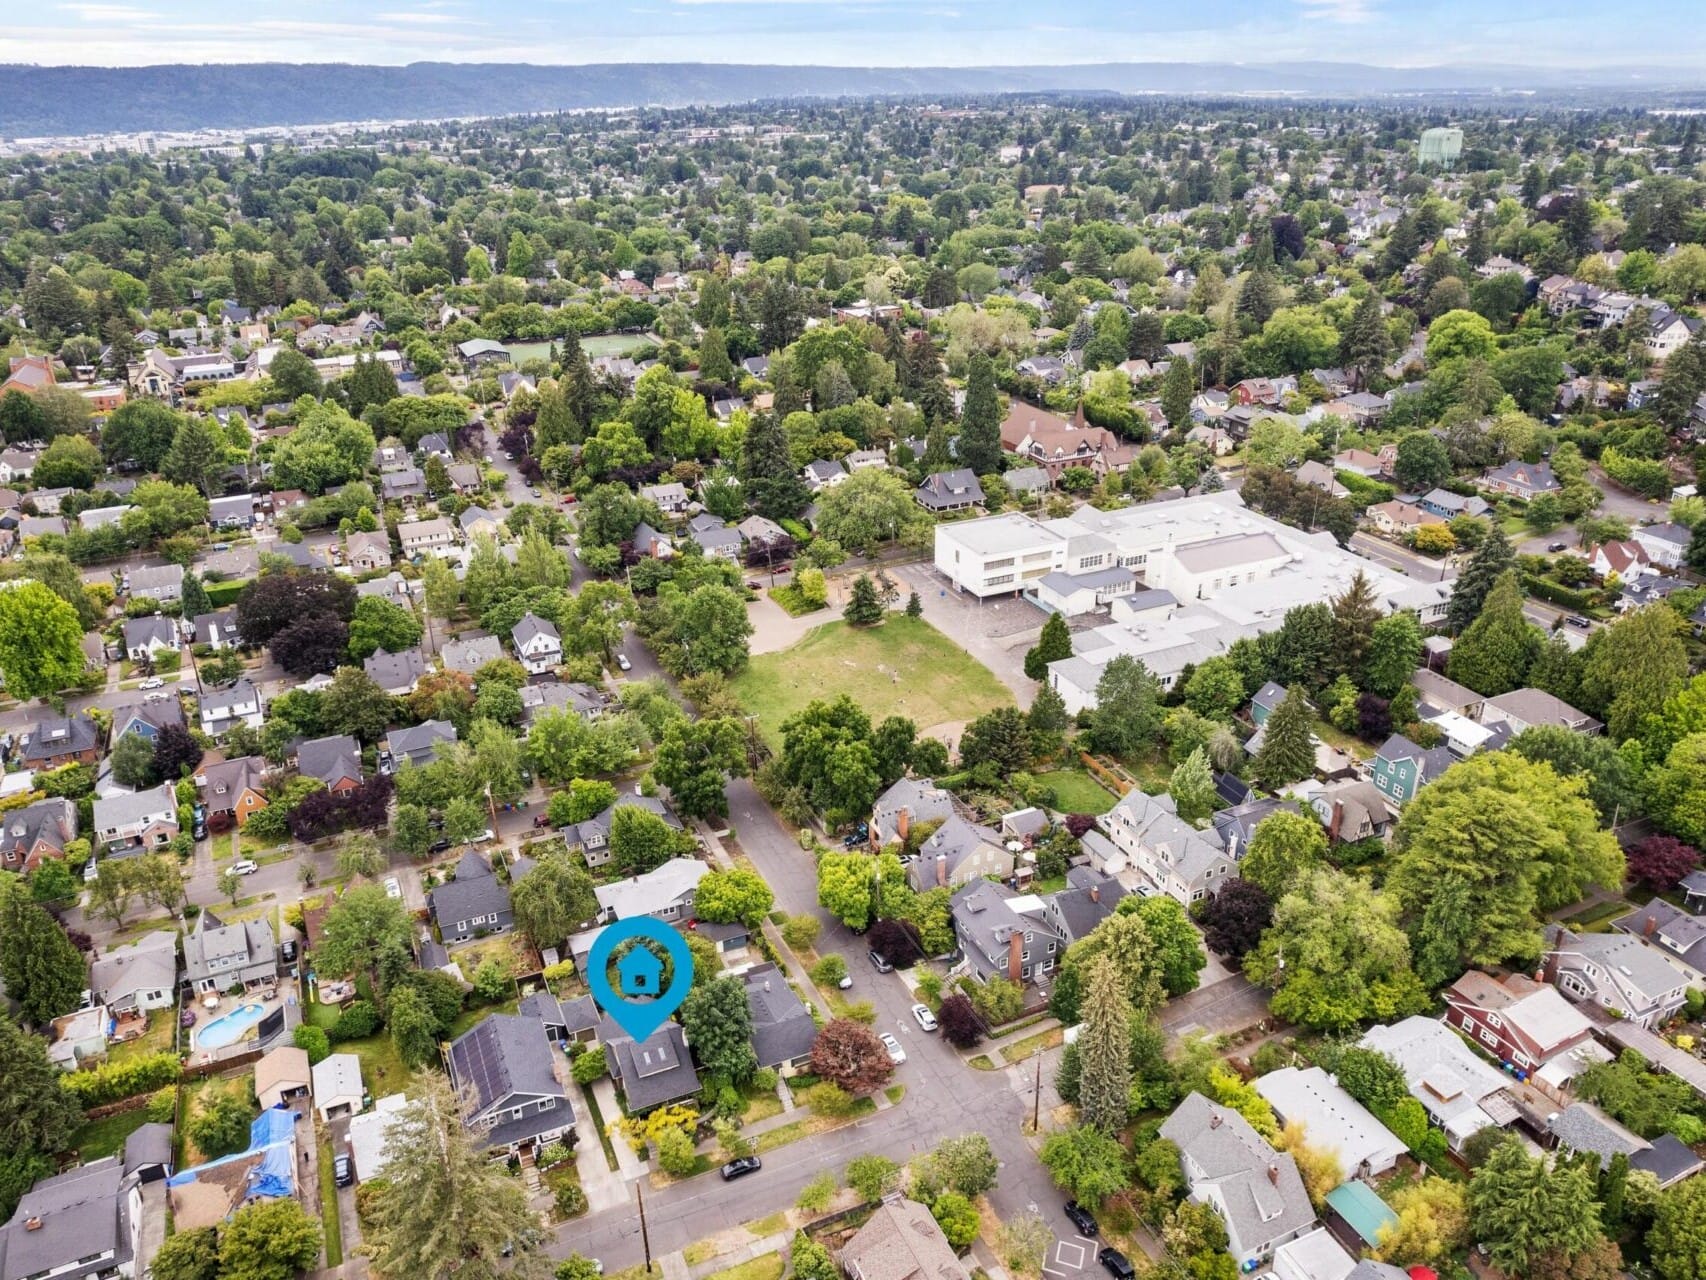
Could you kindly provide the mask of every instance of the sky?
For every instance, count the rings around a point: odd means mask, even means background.
[[[1605,64],[1697,69],[1706,58],[1706,24],[1699,22],[1699,0],[1351,0],[823,0],[300,0],[250,7],[223,0],[43,0],[13,11],[0,31],[0,62],[115,65],[271,61],[405,64],[414,61],[573,63],[686,61],[898,66],[1022,65],[1116,61],[1348,61],[1394,66],[1491,64],[1572,68]]]

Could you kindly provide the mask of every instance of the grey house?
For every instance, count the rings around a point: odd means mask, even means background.
[[[441,747],[457,741],[458,735],[455,726],[448,721],[430,720],[418,725],[390,731],[386,736],[385,752],[389,760],[390,771],[394,771],[406,760],[418,767],[431,762]]]
[[[419,647],[413,647],[396,654],[381,650],[377,651],[363,661],[363,670],[386,693],[396,697],[413,692],[419,680],[429,669],[425,656]]]
[[[446,670],[472,675],[488,662],[499,660],[505,656],[502,645],[498,638],[484,631],[473,631],[461,635],[443,645],[440,651],[440,656]]]
[[[480,853],[470,849],[456,866],[455,878],[436,887],[427,894],[429,910],[445,942],[462,941],[478,935],[506,931],[514,924],[508,885],[499,881],[492,867]]]
[[[1239,1113],[1192,1092],[1163,1124],[1159,1134],[1179,1147],[1181,1167],[1193,1201],[1209,1205],[1221,1217],[1228,1235],[1228,1251],[1241,1268],[1270,1259],[1275,1249],[1311,1229],[1316,1217],[1292,1155],[1275,1151]]]
[[[1021,898],[1005,885],[978,878],[957,891],[952,898],[951,917],[966,969],[981,982],[999,976],[1023,985],[1056,969],[1067,945],[1066,940],[1048,920],[1046,907],[1034,897]]]
[[[638,1114],[696,1095],[701,1086],[690,1056],[682,1026],[673,1020],[668,1021],[644,1041],[637,1042],[610,1018],[605,1018],[599,1025],[598,1038],[605,1049],[611,1075],[621,1087],[631,1114]]]
[[[915,499],[921,507],[935,513],[963,510],[982,505],[986,500],[978,479],[970,469],[962,468],[929,475],[915,491]]]
[[[361,785],[363,778],[361,750],[358,741],[351,735],[335,735],[304,741],[297,746],[297,769],[302,776],[316,778],[325,783],[328,789],[341,794]]]
[[[50,1276],[57,1280],[87,1280],[94,1277],[134,1277],[142,1220],[140,1177],[126,1174],[122,1161],[114,1155],[38,1181],[21,1198],[10,1220],[0,1230],[0,1275],[6,1280],[31,1280]]]
[[[481,1144],[497,1155],[561,1139],[573,1144],[574,1108],[554,1071],[553,1052],[544,1024],[538,1017],[498,1013],[486,1018],[452,1043],[445,1057],[450,1078],[459,1096],[465,1099],[464,1125],[476,1133]]]
[[[752,1043],[760,1067],[770,1067],[786,1077],[806,1068],[817,1034],[817,1028],[810,1012],[776,966],[768,963],[754,966],[743,975],[752,1027]]]
[[[909,866],[909,879],[915,891],[922,892],[938,887],[959,887],[974,879],[990,876],[1008,877],[1014,870],[1014,855],[1006,849],[998,831],[955,815],[947,818],[919,847],[919,858]]]
[[[1649,1030],[1672,1017],[1682,1006],[1689,977],[1638,938],[1625,934],[1574,933],[1556,924],[1547,928],[1547,951],[1544,956],[1545,973],[1567,997],[1579,1003],[1593,1004],[1620,1014],[1622,1018]]]
[[[174,1001],[178,974],[177,940],[175,934],[160,930],[148,934],[127,945],[111,947],[90,965],[90,988],[96,1002],[116,1013],[141,1012],[170,1007]]]
[[[193,929],[184,938],[185,981],[198,993],[226,990],[236,985],[248,986],[273,982],[277,977],[277,943],[270,922],[266,917],[228,926],[211,911],[204,909],[198,916]]]
[[[603,866],[610,861],[609,838],[613,819],[617,810],[624,807],[642,808],[658,817],[676,830],[683,829],[680,821],[662,800],[651,796],[622,794],[610,807],[586,821],[563,828],[561,834],[570,851],[579,850],[589,867]]]

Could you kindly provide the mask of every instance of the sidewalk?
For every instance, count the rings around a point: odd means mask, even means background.
[[[701,1280],[705,1277],[723,1271],[772,1252],[782,1253],[785,1264],[787,1260],[787,1252],[792,1240],[792,1232],[784,1231],[756,1239],[729,1252],[690,1267],[687,1274],[693,1280]],[[685,1258],[680,1253],[671,1256]]]

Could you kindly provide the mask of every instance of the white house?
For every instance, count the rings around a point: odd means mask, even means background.
[[[545,674],[561,664],[563,657],[562,643],[558,630],[552,623],[529,612],[522,617],[512,630],[512,639],[520,662],[529,674]]]
[[[353,1115],[362,1109],[364,1094],[359,1057],[352,1053],[334,1053],[312,1067],[312,1089],[314,1105],[322,1120],[329,1121],[340,1116]]]
[[[199,712],[202,731],[213,737],[222,736],[239,722],[257,730],[262,727],[264,717],[262,700],[258,688],[246,677],[225,688],[205,690],[201,698]]]
[[[1407,1149],[1404,1143],[1320,1067],[1307,1068],[1285,1067],[1256,1079],[1254,1088],[1268,1101],[1282,1125],[1296,1123],[1303,1128],[1312,1147],[1332,1150],[1339,1161],[1341,1180],[1374,1176],[1391,1170]]]

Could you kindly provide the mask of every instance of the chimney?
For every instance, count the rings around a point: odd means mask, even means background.
[[[1328,828],[1328,833],[1329,844],[1337,841],[1343,817],[1343,803],[1339,800],[1334,800],[1331,819]]]
[[[32,1232],[41,1230],[43,1223],[41,1217],[31,1217],[25,1221],[25,1229]]]
[[[1217,1111],[1211,1113],[1209,1121],[1209,1127],[1211,1130],[1218,1129],[1222,1122],[1222,1115]]]
[[[945,854],[937,854],[935,862],[935,879],[938,887],[946,887],[948,883],[948,870]]]
[[[1267,1172],[1269,1182],[1277,1186],[1279,1177],[1279,1166],[1276,1162],[1272,1162],[1268,1165]]]
[[[896,812],[896,832],[899,839],[903,842],[908,838],[910,827],[910,808],[902,807]]]
[[[1092,884],[1089,889],[1090,900],[1094,903],[1099,903],[1100,899],[1100,890],[1098,884]]]
[[[1644,920],[1642,932],[1643,937],[1649,939],[1656,933],[1657,925],[1656,916],[1649,914]]]
[[[1015,983],[1022,982],[1023,963],[1022,959],[1023,947],[1023,933],[1016,930],[1009,935],[1008,978]]]

